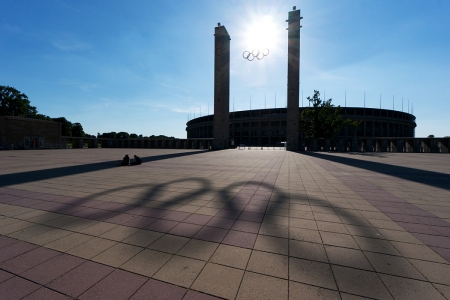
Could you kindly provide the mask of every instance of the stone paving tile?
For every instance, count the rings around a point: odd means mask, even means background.
[[[206,263],[205,262],[189,258],[177,256],[173,256],[153,277],[153,278],[187,288],[189,288],[202,270]]]
[[[211,262],[241,269],[245,269],[249,260],[252,250],[223,244],[220,245],[215,252],[211,258]]]
[[[139,274],[146,276],[151,277],[168,261],[172,258],[172,255],[165,253],[147,249],[145,249],[120,266],[122,269]]]
[[[65,253],[88,259],[91,259],[96,256],[108,249],[117,244],[117,242],[100,238],[95,237],[81,244],[80,245],[69,250]]]
[[[292,281],[289,281],[289,300],[298,300],[296,299],[307,300],[324,299],[331,300],[340,300],[341,298],[338,292],[336,291],[313,286],[300,283]]]
[[[209,295],[205,294],[191,290],[188,290],[188,291],[184,297],[183,296],[183,300],[217,300],[222,299]]]
[[[421,280],[426,280],[424,276],[415,268],[410,264],[406,258],[397,256],[393,256],[384,254],[367,252],[365,254],[371,264],[377,272],[409,278]]]
[[[289,240],[289,255],[294,257],[324,262],[328,262],[328,258],[323,245],[314,243],[300,241],[294,240]]]
[[[446,299],[431,283],[412,279],[380,274],[382,280],[395,299],[403,299],[407,300],[412,299],[431,299],[442,300]]]
[[[192,289],[196,290],[217,296],[229,299],[233,299],[238,291],[244,271],[237,269],[215,264],[209,262],[203,269],[193,284]]]
[[[292,239],[303,241],[318,243],[322,243],[321,235],[320,234],[318,230],[314,230],[299,228],[294,228],[290,227],[289,230],[289,238]]]
[[[178,251],[177,255],[186,256],[192,258],[201,260],[208,261],[216,250],[219,245],[219,244],[216,243],[199,240],[192,239],[179,251]]]
[[[79,258],[69,255],[64,254],[55,257],[40,264],[22,273],[21,276],[28,279],[43,285],[45,285],[69,271],[75,268],[85,262],[83,259]]]
[[[22,299],[27,300],[46,300],[50,299],[55,300],[71,300],[71,297],[58,293],[47,288],[42,287]]]
[[[415,267],[430,281],[434,283],[437,283],[446,285],[450,285],[450,276],[448,276],[450,269],[450,264],[442,264],[431,262],[422,261],[414,259],[408,259],[413,265]]]
[[[49,243],[44,246],[48,248],[63,252],[65,252],[82,244],[88,241],[94,237],[88,235],[76,233],[71,234],[63,237],[59,239]]]
[[[156,280],[150,278],[129,300],[148,300],[152,299],[159,300],[181,300],[186,293],[186,289],[184,288],[173,285]]]
[[[258,251],[254,250],[251,255],[250,259],[247,266],[247,270],[267,275],[272,276],[288,279],[289,275],[288,272],[288,268],[289,263],[288,256]]]
[[[18,243],[13,243],[1,248],[0,255],[0,262],[4,262],[10,259],[37,248],[37,246],[22,242],[16,242]]]
[[[149,279],[145,277],[120,270],[115,270],[108,275],[80,296],[79,299],[128,299]]]
[[[163,234],[158,232],[154,232],[149,230],[138,230],[138,231],[121,241],[124,243],[135,245],[135,246],[146,247],[153,243],[156,240],[162,236]]]
[[[1,283],[0,284],[0,299],[21,299],[26,296],[39,289],[41,287],[36,284],[16,276],[15,276]]]
[[[87,261],[83,263],[77,267],[57,278],[48,285],[48,287],[65,294],[77,298],[87,290],[93,286],[98,282],[114,271],[114,268],[113,268],[96,263]]]
[[[368,271],[332,265],[333,272],[338,286],[340,291],[358,295],[370,298],[383,299],[393,299],[389,292],[386,288],[383,283],[375,272]]]
[[[174,235],[166,234],[161,237],[153,243],[147,248],[151,249],[156,250],[173,254],[177,253],[189,240],[188,238],[176,236]]]
[[[230,245],[232,245],[245,248],[253,248],[257,235],[255,234],[245,232],[241,232],[230,230],[223,240],[222,243]]]
[[[250,272],[245,272],[240,289],[239,290],[236,299],[288,299],[288,281],[281,279],[254,273]]]
[[[253,248],[257,250],[258,250],[286,255],[287,255],[289,251],[289,248],[288,239],[268,236],[262,235],[258,235],[255,244]]]
[[[7,271],[17,274],[23,273],[29,269],[34,267],[56,256],[61,255],[61,253],[53,250],[47,249],[39,247],[20,255],[10,259],[1,263],[0,264],[0,268]]]
[[[308,284],[330,289],[336,289],[336,286],[332,271],[331,270],[330,265],[324,263],[301,259],[289,257],[289,279],[295,281]]]
[[[109,266],[118,267],[143,250],[143,248],[126,244],[121,243],[117,243],[111,247],[96,256],[91,259],[96,262],[102,263]]]

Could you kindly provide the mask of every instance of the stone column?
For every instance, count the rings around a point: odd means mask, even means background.
[[[288,57],[287,92],[287,130],[286,134],[287,150],[294,151],[298,151],[299,145],[299,97],[300,67],[300,21],[302,18],[300,15],[300,10],[296,10],[295,6],[292,11],[289,12],[288,17]]]
[[[213,135],[214,133],[213,147],[215,150],[219,150],[228,148],[229,132],[229,98],[230,76],[230,37],[225,27],[220,25],[220,22],[216,28],[215,26],[215,51],[214,55],[215,59],[214,64],[214,122]]]

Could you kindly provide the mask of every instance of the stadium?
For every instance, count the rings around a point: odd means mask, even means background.
[[[241,144],[259,146],[276,146],[286,141],[287,121],[287,108],[271,108],[269,109],[260,109],[230,112],[229,115],[229,139],[233,141],[235,145]],[[348,119],[360,121],[360,125],[355,127],[345,127],[337,134],[336,138],[343,138],[362,139],[369,138],[373,139],[378,137],[413,138],[415,135],[416,119],[414,115],[399,111],[383,109],[354,107],[340,108],[340,113],[344,119]],[[207,115],[190,120],[186,124],[187,138],[199,139],[200,138],[213,138],[214,134],[213,130],[214,126],[214,115]],[[301,131],[299,133],[299,140],[305,140]],[[307,107],[300,107],[299,112],[301,113]]]

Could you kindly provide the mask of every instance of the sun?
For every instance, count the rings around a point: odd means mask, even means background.
[[[262,50],[266,48],[270,49],[276,46],[278,39],[279,34],[278,29],[271,16],[267,15],[255,19],[245,28],[244,35],[244,41],[246,48],[250,51],[256,49]]]

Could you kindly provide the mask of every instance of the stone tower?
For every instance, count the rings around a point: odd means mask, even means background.
[[[214,108],[213,149],[219,150],[228,148],[229,132],[229,100],[230,78],[230,37],[225,27],[220,25],[220,22],[217,27],[215,27],[214,72]]]
[[[287,125],[286,136],[287,150],[294,151],[299,151],[299,98],[300,72],[300,21],[302,18],[300,15],[300,10],[296,10],[295,5],[292,12],[291,10],[288,15],[288,62],[287,87]]]

